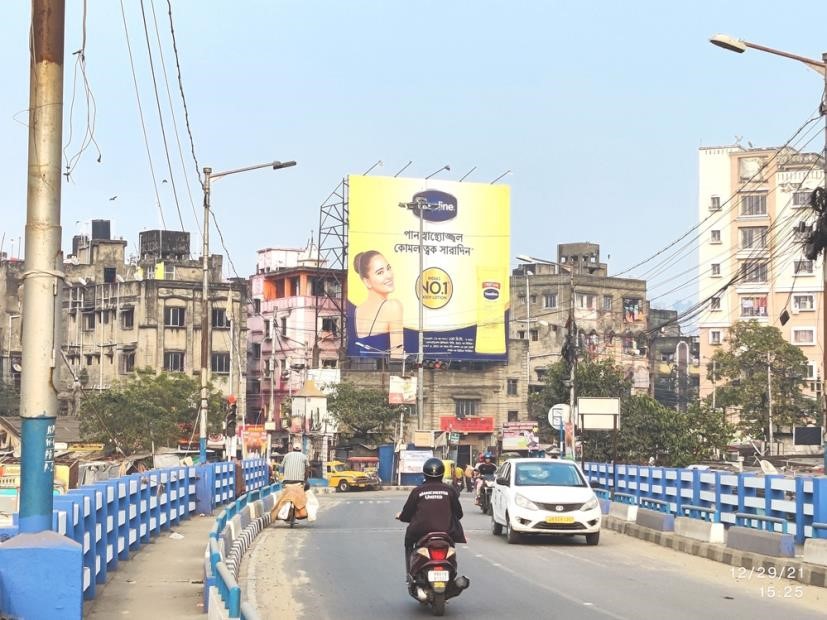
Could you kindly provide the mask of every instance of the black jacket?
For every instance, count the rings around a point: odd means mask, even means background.
[[[456,490],[438,480],[426,480],[423,484],[412,490],[400,514],[399,520],[409,523],[406,533],[406,541],[414,541],[431,532],[446,532],[456,544],[466,542],[465,536],[460,521],[463,515],[462,508]]]

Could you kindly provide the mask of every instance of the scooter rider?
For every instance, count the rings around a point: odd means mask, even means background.
[[[401,512],[396,514],[396,518],[409,524],[406,530],[404,543],[405,549],[405,567],[407,576],[409,567],[409,559],[416,543],[423,536],[432,532],[446,532],[455,543],[465,543],[466,539],[460,521],[463,516],[462,508],[456,490],[442,482],[445,469],[443,462],[437,458],[430,458],[423,464],[424,483],[412,490]]]
[[[496,472],[497,467],[493,462],[493,456],[489,453],[485,453],[483,462],[478,464],[476,468],[479,474],[476,486],[476,503],[479,504],[480,498],[480,494],[486,478],[493,476]]]

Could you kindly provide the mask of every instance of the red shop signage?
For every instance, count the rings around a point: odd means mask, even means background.
[[[494,433],[495,423],[494,417],[470,417],[461,419],[451,416],[440,416],[440,430],[467,433]]]

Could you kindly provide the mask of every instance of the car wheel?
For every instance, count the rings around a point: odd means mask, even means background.
[[[338,484],[336,489],[340,492],[344,492],[348,491],[350,487],[349,486],[348,482],[345,480],[341,480]]]
[[[516,532],[513,529],[510,522],[510,519],[506,513],[506,539],[509,544],[518,544],[520,541],[520,535]]]
[[[600,535],[600,531],[592,533],[586,534],[585,537],[587,545],[593,546],[598,544]]]
[[[493,515],[492,516],[492,534],[498,536],[502,534],[502,532],[503,526],[494,520]]]

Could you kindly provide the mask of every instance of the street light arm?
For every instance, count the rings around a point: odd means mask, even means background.
[[[724,34],[717,34],[708,39],[712,44],[727,50],[739,53],[745,52],[747,48],[754,49],[801,62],[809,66],[823,75],[827,72],[827,65],[825,62],[769,47],[735,38]]]
[[[218,172],[212,172],[210,176],[214,179],[238,173],[264,168],[271,167],[275,170],[290,167],[297,165],[296,161],[289,161],[285,162],[275,161],[263,163],[236,169]]]

